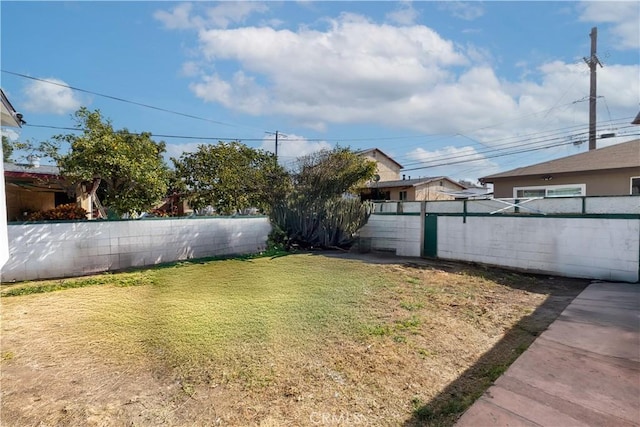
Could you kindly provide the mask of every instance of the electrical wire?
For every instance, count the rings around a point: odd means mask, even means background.
[[[569,134],[571,129],[581,128],[585,125],[577,125],[554,130],[537,132],[532,134],[513,136],[491,141],[481,142],[466,135],[466,134],[497,127],[505,122],[482,127],[473,131],[460,132],[453,134],[441,134],[429,135],[437,138],[428,142],[432,143],[456,136],[461,136],[471,140],[476,145],[485,147],[485,150],[470,153],[444,154],[426,161],[417,161],[406,163],[405,166],[422,165],[413,168],[405,169],[406,171],[420,169],[433,166],[431,162],[453,161],[457,163],[464,161],[477,161],[480,159],[472,160],[455,160],[467,158],[471,155],[479,155],[485,158],[490,158],[521,153],[499,153],[522,144],[541,144],[552,141],[560,141],[567,138],[572,139],[582,137],[586,133]],[[240,126],[150,105],[88,90],[7,70],[1,70],[2,72],[24,78],[42,82],[110,99],[164,112],[227,126],[242,127]],[[293,142],[332,142],[385,141],[422,138],[423,134],[413,136],[401,136],[362,138],[308,138],[288,138],[282,141]],[[243,138],[191,136],[187,135],[151,134],[156,137],[165,138],[229,141],[262,142],[267,138]],[[75,131],[85,131],[80,128],[62,127],[32,124],[26,126]],[[556,104],[552,108],[517,118],[517,120],[544,112],[549,112],[560,107]],[[528,152],[548,147],[536,147],[521,152]],[[609,112],[610,126],[615,126]],[[559,145],[574,144],[573,140]],[[414,145],[424,145],[423,141]],[[406,156],[401,156],[396,158],[401,160]],[[133,134],[140,135],[140,133],[129,132]],[[616,119],[621,122],[626,119]],[[573,102],[565,105],[576,104]],[[509,122],[513,123],[514,119]]]
[[[517,147],[523,145],[539,144],[549,142],[566,140],[568,138],[572,139],[568,142],[574,144],[576,138],[581,139],[586,139],[588,136],[588,131],[584,131],[579,133],[574,133],[570,135],[563,133],[558,133],[541,136],[534,138],[528,137],[501,143],[502,144],[491,144],[490,147],[484,150],[474,151],[473,155],[482,155]],[[451,154],[444,154],[439,156],[435,156],[435,160],[439,161],[453,159],[463,157],[468,157],[470,153],[455,153]],[[404,167],[415,165],[424,164],[425,161],[418,160],[414,162],[404,163]],[[630,124],[619,129],[623,129],[632,127]],[[434,159],[428,160],[433,161]]]
[[[495,147],[519,143],[524,140],[530,140],[540,136],[564,135],[567,137],[573,137],[577,136],[573,130],[582,129],[588,124],[584,124],[574,125],[566,127],[520,135],[510,136],[498,139],[493,139],[484,143],[474,144],[484,147]],[[597,123],[600,126],[607,126],[627,124],[631,117],[625,117],[614,120],[616,121],[602,122]],[[394,157],[396,160],[400,162],[405,158],[410,159],[412,155]],[[461,134],[453,135],[454,136],[459,135],[472,140],[473,139]],[[500,144],[501,141],[507,141]]]
[[[190,118],[217,124],[226,126],[242,128],[243,126],[228,123],[210,119],[190,114],[180,112],[139,102],[129,100],[119,97],[104,94],[60,83],[45,79],[38,78],[11,71],[2,69],[1,72],[20,77],[50,84],[71,89],[77,91],[121,102],[139,106],[155,110]]]
[[[469,163],[486,160],[487,159],[508,156],[524,153],[559,147],[575,143],[572,140],[567,142],[554,142],[540,147],[528,148],[510,152],[502,153],[496,153],[476,159],[466,159],[440,163],[430,164],[423,164],[422,166],[411,168],[402,168],[403,172],[435,167],[446,166],[469,162]],[[466,154],[459,157],[468,157],[470,154]],[[637,134],[628,134],[627,136],[632,136]]]

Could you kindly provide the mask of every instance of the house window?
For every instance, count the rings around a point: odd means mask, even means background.
[[[520,198],[541,197],[545,197],[546,191],[545,193],[545,189],[518,189],[516,192],[514,188],[514,190],[516,193],[515,197]]]
[[[399,194],[399,200],[402,201],[406,201],[407,199],[407,191],[400,191]]]
[[[529,187],[514,187],[513,192],[515,198],[551,197],[567,197],[584,196],[586,193],[586,184],[568,184],[566,185],[533,186]]]
[[[631,177],[630,179],[631,183],[631,187],[630,192],[631,195],[640,195],[640,177]]]

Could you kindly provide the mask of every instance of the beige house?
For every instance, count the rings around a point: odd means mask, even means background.
[[[408,201],[447,200],[454,199],[456,196],[446,193],[456,193],[466,189],[464,185],[443,176],[412,179],[400,174],[402,165],[379,149],[375,148],[359,152],[359,154],[369,160],[374,161],[377,165],[377,174],[375,179],[367,183],[365,188],[360,190],[360,196],[362,200],[385,200]]]
[[[598,149],[505,172],[480,178],[480,182],[494,184],[494,198],[554,197],[571,196],[595,196],[636,195],[640,194],[640,138],[632,141]]]
[[[376,162],[377,166],[377,181],[394,181],[400,179],[400,170],[402,169],[402,165],[397,162],[393,159],[377,148],[373,148],[359,152],[361,156],[369,160]]]
[[[441,176],[439,177],[428,177],[413,179],[404,179],[392,181],[382,181],[368,184],[366,189],[361,190],[361,198],[364,200],[380,200],[413,201],[451,200],[456,197],[448,193],[462,192],[466,187],[447,177]]]

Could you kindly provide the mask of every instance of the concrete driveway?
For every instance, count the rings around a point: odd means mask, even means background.
[[[463,415],[456,425],[460,427],[505,426],[640,426],[640,284],[618,283],[593,283],[585,289],[510,367]]]

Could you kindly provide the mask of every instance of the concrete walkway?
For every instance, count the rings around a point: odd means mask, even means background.
[[[463,415],[456,425],[460,427],[505,426],[640,426],[640,284],[616,283],[593,283],[585,289],[510,367]]]

